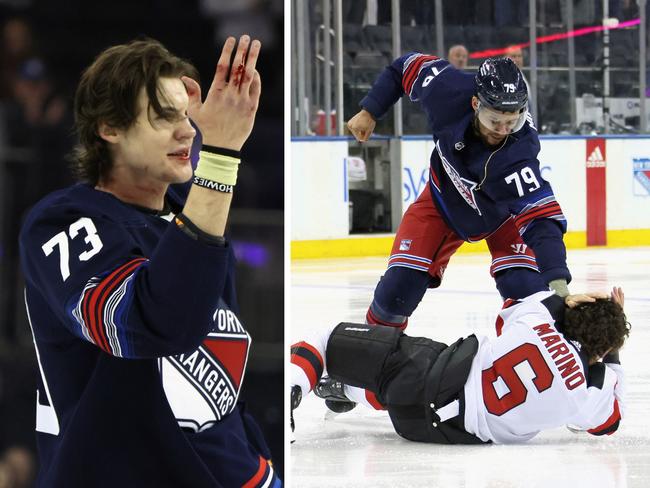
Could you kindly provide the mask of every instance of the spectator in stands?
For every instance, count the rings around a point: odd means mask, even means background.
[[[12,446],[2,453],[0,460],[0,488],[27,488],[31,487],[35,476],[35,461],[34,456],[31,451],[23,447],[17,446]]]
[[[38,181],[42,182],[43,188],[32,188],[38,192],[36,199],[53,190],[71,183],[71,178],[68,171],[65,156],[73,145],[70,133],[72,122],[69,104],[65,98],[57,92],[42,60],[34,57],[23,62],[18,70],[12,86],[13,99],[7,106],[5,113],[7,128],[7,142],[14,147],[29,148],[34,152],[32,163],[38,167]]]
[[[18,17],[14,17],[6,21],[2,28],[2,44],[0,47],[0,99],[12,98],[12,86],[17,75],[19,68],[26,60],[34,55],[34,42],[31,28],[25,19]]]
[[[9,88],[11,96],[4,100],[0,123],[4,127],[2,144],[6,151],[4,166],[4,191],[0,196],[0,208],[3,213],[3,250],[6,261],[1,278],[7,287],[3,299],[9,306],[0,310],[0,322],[6,323],[5,335],[12,337],[19,334],[16,321],[19,313],[12,304],[19,303],[21,293],[15,285],[18,281],[18,244],[16,240],[24,212],[45,194],[72,183],[72,179],[65,156],[73,146],[71,130],[72,122],[70,108],[66,98],[58,93],[49,77],[44,64],[39,58],[29,58],[18,67]]]
[[[468,51],[466,47],[462,44],[458,44],[450,47],[448,51],[447,59],[455,68],[460,69],[466,69],[468,62]]]
[[[523,53],[521,47],[515,45],[511,45],[506,48],[505,56],[513,60],[513,61],[517,66],[521,71],[524,66],[523,57]]]
[[[532,116],[534,121],[536,122],[536,115],[533,111],[533,105],[532,101],[533,95],[528,81],[525,75],[524,70],[524,58],[522,48],[516,45],[511,45],[506,48],[505,57],[509,58],[515,63],[522,73],[523,79],[526,85],[528,93],[528,103],[529,111]]]

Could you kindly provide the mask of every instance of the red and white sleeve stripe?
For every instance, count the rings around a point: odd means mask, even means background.
[[[561,208],[553,195],[544,198],[532,204],[527,205],[519,214],[513,218],[521,236],[525,232],[528,226],[533,220],[543,218],[548,218],[560,221],[566,221],[566,217],[564,216]]]
[[[436,56],[419,54],[414,54],[405,61],[403,70],[402,79],[402,86],[405,93],[411,97],[413,87],[422,69],[433,61],[440,59]]]
[[[149,260],[145,258],[134,258],[101,278],[93,278],[86,284],[76,307],[73,311],[73,315],[81,327],[84,337],[107,353],[119,357],[123,357],[127,346],[124,342],[124,332],[121,328],[120,311],[124,311],[124,305],[132,292],[128,291],[128,286],[141,266]]]

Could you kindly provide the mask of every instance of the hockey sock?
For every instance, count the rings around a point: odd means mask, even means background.
[[[303,396],[307,395],[314,387],[323,374],[326,362],[326,349],[329,338],[334,326],[320,332],[310,334],[307,340],[293,344],[290,349],[290,376],[291,385],[300,385]]]
[[[366,323],[373,325],[381,325],[399,328],[401,330],[405,330],[408,324],[408,317],[391,315],[383,312],[379,306],[373,301],[366,314]]]
[[[418,305],[432,281],[432,277],[428,273],[400,266],[395,266],[386,270],[375,290],[373,301],[367,313],[366,318],[367,323],[397,327],[404,329],[407,324],[408,318]]]
[[[291,354],[290,358],[291,366],[290,372],[291,376],[291,385],[299,385],[302,391],[303,396],[307,395],[314,387],[323,374],[324,364],[324,360],[322,354],[314,347],[306,342],[302,341],[291,346]]]
[[[362,404],[369,408],[377,410],[385,410],[386,408],[377,398],[375,394],[369,390],[361,388],[345,385],[344,390],[345,396],[349,398],[352,401],[357,403]]]

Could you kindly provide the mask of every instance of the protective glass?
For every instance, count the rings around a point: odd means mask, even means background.
[[[478,102],[477,115],[481,124],[489,130],[493,132],[505,135],[519,131],[523,126],[526,120],[527,106],[518,112],[509,113],[496,111]]]

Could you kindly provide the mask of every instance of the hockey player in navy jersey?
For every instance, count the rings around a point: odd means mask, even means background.
[[[404,214],[394,241],[387,269],[376,288],[373,301],[366,315],[366,322],[404,328],[427,289],[439,286],[450,258],[464,241],[473,242],[485,239],[492,255],[491,274],[502,297],[520,298],[550,287],[566,297],[571,276],[567,267],[563,234],[566,230],[566,221],[549,183],[542,178],[537,157],[540,147],[538,136],[527,109],[527,90],[522,74],[513,62],[506,58],[491,58],[483,61],[476,76],[456,69],[447,60],[412,52],[398,59],[382,72],[368,94],[359,104],[364,108],[348,122],[349,129],[359,142],[368,140],[377,122],[402,95],[419,102],[427,116],[435,144],[430,160],[429,183],[423,192]]]
[[[39,487],[276,487],[282,485],[272,467],[269,450],[257,425],[238,402],[251,340],[239,318],[234,283],[234,255],[224,233],[240,160],[240,149],[251,133],[262,87],[256,65],[261,43],[244,36],[225,41],[209,92],[203,102],[193,67],[150,39],[107,48],[83,73],[75,98],[76,127],[80,142],[76,152],[77,170],[84,182],[47,196],[33,208],[26,219],[20,237],[22,265],[26,279],[25,300],[34,338],[40,371],[37,399],[36,429],[40,459]],[[190,118],[202,132],[203,146],[194,175],[189,154],[195,133]]]
[[[365,403],[369,407],[387,409],[396,432],[408,440],[446,444],[511,443],[527,441],[545,429],[567,425],[572,431],[585,431],[594,435],[610,435],[618,429],[624,410],[625,379],[618,353],[630,331],[623,310],[624,297],[621,288],[615,288],[610,296],[598,294],[569,296],[563,299],[551,291],[542,291],[520,300],[506,300],[496,320],[496,338],[472,335],[449,346],[423,337],[408,337],[396,327],[343,323],[293,345],[291,352],[291,384],[292,410],[299,406],[302,396],[314,390],[318,396],[334,401]],[[367,403],[364,389],[374,392],[377,403]],[[329,377],[318,382],[326,368]]]

